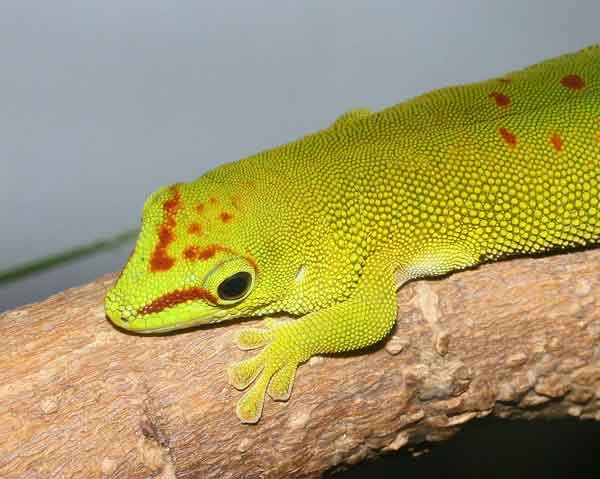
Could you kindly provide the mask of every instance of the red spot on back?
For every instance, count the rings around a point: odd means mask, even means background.
[[[202,228],[200,224],[198,223],[191,223],[188,227],[187,231],[188,231],[189,234],[194,235],[201,235],[202,233]]]
[[[225,252],[232,253],[233,251],[229,248],[219,245],[208,245],[207,247],[201,248],[197,246],[189,246],[184,250],[183,254],[186,259],[191,261],[206,260],[210,259],[214,256],[219,252]]]
[[[210,197],[209,199],[209,203],[213,205],[216,205],[218,202],[217,198],[213,197]]]
[[[563,150],[564,144],[564,143],[561,137],[558,133],[552,133],[551,138],[550,136],[550,141],[555,150],[559,152]]]
[[[510,106],[511,102],[510,98],[506,95],[500,92],[494,91],[489,94],[489,96],[496,102],[497,106],[502,107],[506,107]]]
[[[197,203],[194,208],[195,208],[196,212],[199,212],[197,213],[202,214],[204,210],[205,205],[202,203]]]
[[[178,185],[173,185],[170,189],[172,195],[163,205],[163,210],[164,216],[162,224],[158,227],[158,241],[151,256],[150,263],[150,269],[152,272],[169,270],[175,264],[175,259],[169,255],[168,250],[169,245],[175,240],[175,236],[174,229],[176,225],[176,216],[181,207],[181,197]]]
[[[161,312],[166,309],[191,300],[204,300],[217,305],[218,299],[206,289],[199,287],[193,287],[186,289],[174,291],[161,296],[138,310],[138,315],[144,315]]]
[[[220,213],[220,218],[223,223],[228,223],[233,219],[233,215],[231,213],[223,211],[223,212]]]
[[[584,79],[579,76],[575,74],[570,74],[563,77],[560,81],[561,84],[567,88],[578,91],[584,89],[586,85]]]
[[[516,147],[517,143],[517,138],[512,132],[507,129],[503,127],[499,129],[499,132],[502,137],[502,138],[507,145],[512,148]]]

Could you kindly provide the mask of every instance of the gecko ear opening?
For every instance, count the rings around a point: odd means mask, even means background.
[[[247,297],[253,289],[255,277],[255,273],[253,267],[244,258],[238,257],[234,257],[219,263],[215,267],[209,271],[204,280],[202,287],[212,293],[214,297],[218,299],[218,304],[226,306],[232,305],[238,303]]]

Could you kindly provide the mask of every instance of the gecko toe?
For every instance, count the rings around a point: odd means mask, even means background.
[[[280,401],[287,401],[290,397],[294,381],[297,365],[292,363],[289,363],[280,369],[272,378],[269,384],[267,392],[272,399]]]
[[[230,365],[227,369],[229,383],[237,389],[242,390],[248,387],[253,382],[263,369],[265,364],[263,355],[260,354],[256,356]]]
[[[236,408],[236,414],[242,423],[254,424],[258,422],[262,414],[264,403],[266,385],[261,381],[257,381],[243,396],[238,402]]]

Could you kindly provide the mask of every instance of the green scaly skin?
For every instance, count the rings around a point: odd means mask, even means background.
[[[355,350],[381,341],[392,329],[396,315],[396,290],[409,279],[441,274],[515,254],[530,254],[591,244],[600,240],[600,47],[595,46],[484,82],[438,90],[377,113],[352,109],[327,129],[288,144],[218,168],[190,183],[173,185],[154,193],[145,203],[141,231],[135,250],[105,302],[107,316],[120,327],[139,332],[167,331],[236,318],[288,313],[298,318],[289,322],[265,321],[265,329],[248,329],[237,334],[237,342],[243,349],[264,348],[258,355],[229,367],[230,382],[241,390],[253,384],[238,403],[237,414],[243,422],[254,423],[261,417],[265,393],[280,401],[289,397],[297,367],[313,355]],[[219,284],[240,271],[246,281],[235,298],[219,289]]]

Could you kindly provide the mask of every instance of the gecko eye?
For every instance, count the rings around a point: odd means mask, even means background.
[[[245,271],[241,271],[229,277],[219,284],[217,290],[219,298],[225,301],[231,301],[240,299],[247,293],[250,288],[252,281],[252,277],[250,273]]]
[[[255,271],[251,264],[243,257],[233,257],[215,265],[208,273],[203,280],[202,287],[214,295],[218,301],[218,305],[229,306],[238,303],[247,297],[252,290],[255,282]]]

